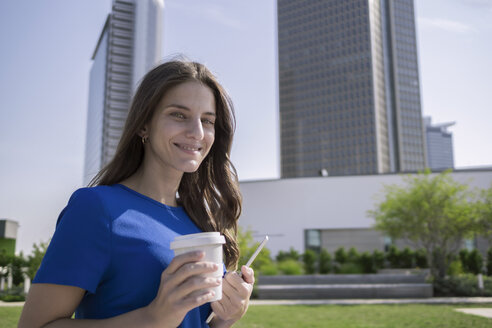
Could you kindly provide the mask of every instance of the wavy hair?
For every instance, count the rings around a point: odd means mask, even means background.
[[[141,82],[133,99],[119,144],[112,160],[92,179],[89,186],[102,185],[110,185],[121,182],[135,173],[142,163],[144,156],[144,149],[141,138],[138,134],[151,119],[159,103],[168,90],[185,82],[196,81],[210,88],[214,96],[216,107],[215,140],[208,154],[203,161],[197,171],[190,173],[184,173],[178,189],[179,202],[196,225],[204,231],[217,231],[225,236],[227,242],[224,246],[225,264],[228,269],[236,269],[239,256],[239,249],[237,239],[237,221],[240,215],[242,207],[242,200],[239,188],[237,173],[230,159],[230,155],[235,125],[235,119],[233,105],[231,99],[212,73],[203,64],[187,61],[175,60],[161,64],[147,73]]]

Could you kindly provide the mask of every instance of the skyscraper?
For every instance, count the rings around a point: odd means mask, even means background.
[[[308,1],[290,0],[278,0],[278,33],[279,89],[281,143],[281,177],[298,177],[315,176],[321,173],[331,175],[371,174],[420,170],[425,167],[426,160],[421,112],[413,0],[312,0]]]
[[[139,81],[147,71],[161,59],[161,41],[163,0],[113,0],[111,13],[109,14],[98,41],[92,58],[93,62],[90,77],[85,160],[84,173],[84,184],[88,183],[100,169],[112,159],[121,135],[130,104],[130,100]]]
[[[450,168],[454,168],[453,149],[453,140],[452,133],[448,130],[449,126],[454,126],[455,122],[442,123],[438,124],[432,124],[430,117],[425,117],[424,120],[426,136],[427,158],[427,166],[432,170],[441,170]]]

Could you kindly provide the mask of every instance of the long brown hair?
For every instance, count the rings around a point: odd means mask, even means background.
[[[190,81],[198,81],[212,90],[215,100],[216,107],[215,140],[208,155],[204,159],[197,171],[190,173],[184,173],[178,189],[179,202],[198,227],[205,231],[218,231],[226,237],[224,252],[227,269],[236,269],[239,255],[239,250],[236,238],[237,232],[237,221],[241,212],[242,200],[239,188],[236,170],[230,160],[230,155],[235,125],[235,119],[232,101],[213,75],[204,65],[194,62],[175,60],[159,65],[146,74],[139,86],[132,102],[121,138],[114,157],[90,182],[89,186],[102,185],[110,185],[121,182],[135,173],[143,161],[144,149],[141,138],[138,134],[151,119],[159,103],[167,91],[180,84]]]

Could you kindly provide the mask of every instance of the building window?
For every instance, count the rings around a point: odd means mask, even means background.
[[[321,231],[317,229],[307,229],[309,230],[305,230],[305,250],[310,249],[319,252],[321,248]]]

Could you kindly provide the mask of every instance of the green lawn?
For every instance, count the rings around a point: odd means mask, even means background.
[[[459,313],[452,310],[456,308],[485,308],[492,308],[492,304],[442,305],[413,305],[361,305],[347,306],[333,305],[311,306],[250,306],[247,315],[234,327],[263,328],[278,328],[321,327],[326,328],[330,327],[341,328],[396,328],[400,327],[411,328],[441,328],[487,328],[492,326],[492,319]],[[0,307],[0,328],[15,328],[21,311],[21,307]]]
[[[246,315],[235,327],[261,328],[265,327],[272,328],[326,327],[345,328],[393,328],[397,327],[414,328],[432,328],[436,327],[457,328],[487,328],[492,327],[492,319],[469,315],[453,311],[453,309],[469,307],[482,308],[492,308],[492,304],[456,305],[425,305],[413,304],[411,305],[356,305],[352,306],[334,305],[308,306],[250,306]]]
[[[0,306],[0,327],[5,328],[12,328],[17,327],[17,323],[21,313],[22,309],[22,307],[6,307]]]

